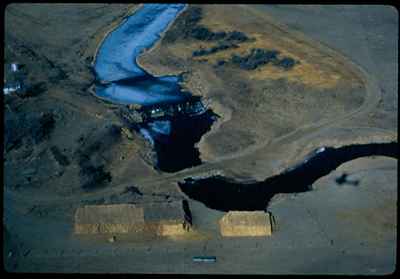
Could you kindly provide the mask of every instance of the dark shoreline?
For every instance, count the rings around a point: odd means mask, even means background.
[[[214,176],[202,179],[196,179],[188,178],[183,182],[178,183],[181,190],[190,198],[201,202],[210,208],[223,211],[238,210],[266,210],[270,201],[275,194],[282,193],[298,193],[312,191],[312,184],[318,179],[328,174],[339,166],[344,163],[361,157],[374,156],[386,156],[398,159],[398,142],[392,142],[390,143],[379,143],[350,145],[338,148],[328,147],[323,151],[310,156],[301,164],[287,170],[279,174],[268,178],[263,181],[254,183],[239,183],[234,180],[221,176]]]

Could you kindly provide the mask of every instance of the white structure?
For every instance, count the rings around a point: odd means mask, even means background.
[[[13,72],[17,72],[18,70],[18,64],[16,63],[11,63],[11,71]]]
[[[21,85],[18,83],[13,86],[11,85],[6,85],[3,89],[3,93],[6,94],[10,94],[17,91],[21,89]]]

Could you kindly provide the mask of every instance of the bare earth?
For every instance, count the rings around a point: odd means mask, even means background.
[[[125,15],[133,13],[137,5],[111,4],[11,4],[5,10],[5,63],[16,61],[26,65],[29,85],[43,83],[45,88],[38,95],[28,98],[6,97],[4,104],[5,121],[13,121],[23,116],[30,120],[45,112],[54,113],[55,125],[48,138],[33,144],[29,130],[15,124],[14,130],[21,131],[21,144],[4,146],[4,199],[3,250],[6,271],[16,272],[215,273],[289,274],[386,274],[394,271],[396,261],[397,197],[397,160],[382,157],[362,158],[348,162],[315,183],[313,191],[295,195],[288,194],[275,197],[268,210],[276,217],[278,229],[268,238],[221,238],[217,222],[225,213],[209,209],[199,202],[188,200],[193,216],[193,231],[183,238],[165,239],[117,235],[114,243],[107,242],[108,235],[86,237],[73,235],[73,215],[77,207],[84,204],[133,202],[137,204],[185,199],[176,183],[189,176],[206,175],[216,171],[233,178],[262,180],[298,162],[314,148],[322,146],[341,146],[349,144],[397,141],[398,84],[397,75],[398,14],[391,6],[301,6],[203,5],[202,24],[214,31],[240,31],[257,40],[241,44],[239,48],[226,50],[210,55],[202,62],[190,55],[201,47],[210,47],[212,43],[178,40],[171,42],[164,39],[178,30],[174,23],[162,40],[137,61],[156,76],[186,71],[184,86],[195,94],[202,95],[221,118],[198,144],[204,164],[172,174],[158,172],[151,166],[151,149],[140,135],[133,134],[133,141],[117,131],[124,125],[115,114],[116,107],[96,99],[90,91],[94,78],[90,68],[96,49],[106,33],[119,24]],[[226,65],[215,69],[213,65],[220,59],[227,59],[233,53],[244,54],[252,47],[275,48],[299,61],[291,70],[285,71],[267,65],[250,72]],[[91,179],[81,173],[85,163],[95,167],[101,166],[113,179],[90,191],[86,191],[81,187]],[[360,182],[357,186],[336,184],[334,180],[344,172]],[[218,257],[215,264],[192,263],[192,256],[211,255]],[[52,150],[53,145],[57,147],[70,163],[62,165]],[[124,194],[125,187],[134,185],[142,192],[142,196]]]

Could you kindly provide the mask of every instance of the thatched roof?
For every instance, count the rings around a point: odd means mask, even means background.
[[[167,203],[152,203],[144,205],[144,207],[137,207],[131,204],[97,205],[87,205],[77,209],[75,215],[75,223],[74,227],[75,233],[81,234],[104,233],[122,233],[137,232],[145,230],[149,233],[153,231],[160,235],[167,235],[182,234],[189,228],[191,223],[190,216],[186,215],[184,210],[182,201]]]
[[[272,231],[269,213],[262,211],[230,211],[222,217],[219,222],[220,226],[221,234],[224,236],[262,236],[271,235]]]

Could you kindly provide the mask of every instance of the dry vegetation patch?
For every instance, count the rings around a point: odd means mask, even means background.
[[[243,5],[190,5],[177,19],[166,33],[159,45],[139,58],[141,65],[158,75],[185,72],[183,86],[194,94],[205,96],[210,107],[220,113],[223,123],[218,125],[202,138],[199,144],[201,153],[206,152],[203,157],[209,159],[235,152],[252,145],[263,144],[305,125],[347,114],[361,105],[365,94],[365,90],[361,75],[356,68],[338,53],[287,29],[264,13],[258,14],[254,7]],[[235,133],[244,138],[246,142],[234,140]],[[240,40],[231,40],[232,36]]]

